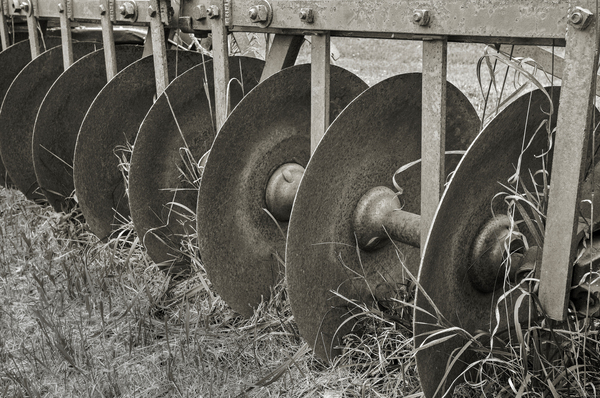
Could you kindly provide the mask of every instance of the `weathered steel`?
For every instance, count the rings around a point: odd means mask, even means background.
[[[114,0],[99,0],[98,7],[98,14],[100,15],[100,19],[102,30],[102,38],[105,57],[105,66],[107,81],[111,81],[118,72],[114,36],[112,18],[114,14]]]
[[[216,126],[218,131],[227,118],[230,110],[230,105],[228,101],[227,89],[229,82],[229,60],[228,31],[225,22],[225,18],[222,0],[213,0],[208,8],[208,17],[211,22],[211,26],[213,45],[213,69],[215,96],[215,102]]]
[[[403,206],[396,192],[385,186],[378,186],[367,191],[359,200],[352,216],[353,229],[358,247],[364,250],[374,250],[392,240],[415,247],[420,247],[422,216],[402,210]]]
[[[424,248],[428,232],[431,225],[443,190],[446,177],[444,162],[445,144],[446,112],[447,40],[424,40],[423,45],[422,71],[423,75],[422,102],[422,113],[421,156],[422,160],[421,175],[421,223],[421,248]]]
[[[598,28],[597,16],[589,18],[589,26],[583,30],[576,23],[567,30],[567,46],[565,56],[565,68],[562,86],[562,107],[558,114],[557,128],[554,157],[554,171],[551,184],[542,267],[540,278],[539,298],[544,309],[550,318],[557,320],[565,320],[568,303],[568,296],[571,284],[572,264],[575,259],[578,243],[575,238],[578,224],[578,187],[583,179],[587,164],[586,153],[592,122],[592,109],[594,109],[595,83],[598,66]]]
[[[0,153],[5,166],[12,181],[29,199],[45,202],[44,196],[39,192],[33,164],[31,143],[36,116],[44,98],[51,86],[64,70],[63,67],[62,50],[59,45],[43,53],[24,67],[13,81],[5,96],[0,113]],[[73,43],[74,57],[78,59],[96,49],[97,44],[84,42]]]
[[[129,215],[125,184],[120,163],[129,162],[130,152],[129,146],[133,144],[140,125],[151,106],[156,92],[153,61],[152,57],[146,57],[130,65],[114,77],[100,92],[90,107],[82,123],[77,140],[73,166],[74,183],[78,200],[90,229],[101,239],[105,239],[127,219]],[[167,51],[170,78],[176,78],[175,68],[181,73],[202,62],[202,54],[183,51]]]
[[[189,268],[189,260],[181,255],[180,249],[183,238],[193,233],[195,226],[190,226],[190,218],[194,220],[198,193],[196,187],[199,170],[197,164],[205,152],[209,150],[216,134],[214,116],[211,107],[214,102],[212,63],[208,58],[206,62],[192,68],[175,79],[167,88],[164,94],[158,98],[146,116],[137,136],[131,159],[129,178],[129,205],[135,228],[153,260],[166,270],[176,274]],[[232,104],[237,104],[243,96],[258,84],[264,62],[254,58],[232,57],[230,61],[230,76],[241,81],[244,85],[233,84],[230,93]],[[205,83],[210,93],[210,98],[206,96]],[[185,209],[189,209],[194,213],[188,214]]]
[[[70,65],[74,62],[74,57],[72,45],[71,25],[65,5],[63,3],[59,3],[57,7],[59,9],[60,17],[60,24],[61,40],[63,56],[63,60],[64,70],[68,69]]]
[[[518,288],[498,305],[496,300],[510,288],[500,283],[487,294],[479,288],[477,280],[471,278],[471,267],[477,260],[475,252],[487,252],[473,248],[482,230],[494,216],[508,215],[508,206],[505,197],[510,194],[505,186],[514,186],[517,182],[508,180],[518,174],[518,192],[525,194],[524,187],[531,192],[535,192],[531,177],[539,170],[546,170],[550,173],[555,167],[550,156],[544,160],[539,156],[548,151],[548,134],[556,125],[556,112],[560,88],[547,89],[554,100],[554,112],[547,127],[537,131],[551,109],[548,97],[539,91],[524,95],[513,102],[489,123],[476,139],[465,154],[444,194],[428,239],[418,279],[420,288],[428,294],[426,298],[421,290],[417,291],[414,330],[416,347],[432,341],[426,337],[429,333],[455,326],[462,328],[470,334],[480,330],[491,332],[496,325],[495,310],[497,304],[502,317],[499,331],[507,325],[506,314],[513,321],[513,311],[526,314],[529,306],[526,299],[520,309],[514,309],[515,298],[521,293]],[[425,397],[441,396],[470,361],[474,353],[468,351],[456,363],[449,375],[446,384],[435,394],[446,371],[449,357],[456,348],[464,346],[462,338],[457,337],[417,353],[417,363]],[[518,227],[531,246],[539,244],[534,234],[522,221]],[[434,307],[445,318],[443,322],[425,313],[435,314]],[[513,216],[515,223],[524,219],[516,210]],[[535,180],[541,193],[541,177]],[[516,159],[520,159],[518,173],[515,169]],[[527,150],[523,152],[523,142],[528,144]],[[532,211],[528,209],[531,219],[535,220]],[[503,196],[496,195],[505,192]]]
[[[28,41],[26,40],[15,44],[0,53],[0,69],[2,72],[0,75],[0,98],[4,99],[5,95],[14,79],[19,73],[31,60],[31,54]],[[4,186],[12,184],[3,163],[0,161],[0,184]],[[46,38],[46,42],[48,46],[54,46],[61,43],[55,38]]]
[[[166,51],[167,51],[164,26],[161,20],[161,12],[156,11],[151,18],[150,27],[148,31],[152,45],[154,64],[156,88],[157,97],[161,95],[169,84],[168,69]],[[155,10],[159,10],[160,5],[158,0],[151,0],[151,7]]]
[[[315,149],[329,126],[330,122],[329,116],[330,94],[330,38],[329,31],[312,37],[311,46],[311,140],[311,154]]]
[[[33,10],[34,6],[34,2],[29,0],[25,0],[21,5],[21,7],[24,7],[23,11],[26,15],[27,22],[27,26],[30,48],[31,54],[31,58],[34,59],[40,55],[42,51],[40,47],[40,42],[38,32],[38,19]]]
[[[272,174],[283,164],[296,163],[305,168],[310,156],[310,104],[311,100],[310,65],[301,65],[285,69],[266,80],[249,93],[237,106],[219,132],[212,147],[203,175],[198,198],[197,217],[198,243],[202,260],[214,288],[235,311],[248,317],[260,302],[269,298],[271,289],[282,278],[287,222],[275,222],[266,211],[265,188]],[[338,67],[331,67],[331,99],[330,116],[332,121],[347,104],[367,87],[358,77]]]
[[[0,3],[0,42],[2,46],[2,50],[6,50],[9,46],[10,44],[10,39],[9,37],[7,21],[4,10],[4,3],[2,0]]]
[[[279,35],[275,35],[275,36],[267,54],[265,67],[263,71],[262,81],[281,70],[294,65],[301,47],[305,39],[303,35]]]
[[[336,35],[347,33],[360,37],[375,33],[389,33],[388,37],[409,38],[428,36],[450,36],[448,40],[462,40],[473,39],[501,43],[520,38],[540,39],[547,44],[551,44],[553,40],[564,43],[564,39],[570,2],[549,0],[507,1],[465,2],[461,0],[438,1],[434,0],[420,1],[395,1],[377,2],[373,1],[351,2],[344,0],[274,0],[270,2],[273,10],[273,17],[269,27],[263,30],[270,32],[276,32],[286,29],[290,32],[331,31]],[[248,10],[257,2],[254,0],[236,0],[231,3],[231,21],[229,25],[232,29],[260,31],[248,17]],[[426,27],[412,21],[414,10],[428,10],[431,22]],[[198,5],[208,6],[208,0],[191,2],[183,5],[183,15],[190,15],[190,9]],[[313,23],[307,24],[299,15],[302,9],[313,9]],[[209,30],[206,20],[193,20],[193,29]],[[584,0],[577,5],[591,9],[596,5],[590,0]]]
[[[296,197],[289,226],[286,254],[286,273],[290,302],[301,334],[320,358],[329,359],[340,352],[336,349],[342,336],[351,330],[354,322],[345,322],[353,305],[330,292],[337,291],[346,298],[373,302],[372,292],[377,292],[377,299],[383,302],[394,296],[406,279],[403,266],[416,275],[419,264],[419,249],[405,244],[386,245],[378,250],[366,252],[357,250],[352,218],[359,201],[367,191],[374,187],[383,186],[393,189],[394,172],[403,166],[421,158],[421,100],[422,80],[420,74],[406,74],[390,78],[370,88],[350,104],[334,122],[312,156]],[[453,86],[448,85],[447,149],[452,150],[465,149],[477,133],[480,121],[473,107],[465,96]],[[420,166],[416,164],[395,176],[395,182],[404,190],[400,198],[403,210],[417,214],[420,212]],[[458,158],[450,155],[446,162],[447,173],[456,166]]]
[[[73,177],[73,159],[77,137],[82,122],[90,105],[106,83],[106,73],[104,61],[104,51],[101,49],[87,55],[76,62],[56,80],[46,95],[38,111],[33,132],[32,146],[35,174],[41,191],[56,211],[69,211],[75,203],[72,195],[74,190]],[[140,58],[142,53],[142,46],[120,45],[116,50],[119,71]]]

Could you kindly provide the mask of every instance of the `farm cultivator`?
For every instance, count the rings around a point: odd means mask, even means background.
[[[338,354],[339,341],[355,324],[350,302],[375,302],[383,308],[391,300],[407,301],[413,308],[418,368],[425,397],[443,395],[476,355],[453,326],[470,333],[513,330],[518,323],[543,315],[559,323],[578,314],[597,315],[600,308],[597,251],[594,240],[597,201],[595,116],[596,73],[598,66],[598,10],[595,1],[498,1],[185,0],[179,4],[158,0],[3,0],[2,5],[0,69],[0,152],[6,171],[5,182],[18,188],[30,199],[51,204],[57,211],[68,211],[78,203],[91,230],[101,239],[109,237],[129,214],[152,259],[168,272],[185,275],[188,267],[178,250],[183,236],[194,232],[183,210],[196,209],[198,250],[214,288],[234,310],[247,317],[285,276],[292,310],[302,336],[325,361]],[[511,52],[531,55],[551,74],[562,77],[562,87],[541,87],[514,100],[484,126],[466,96],[446,81],[447,43],[453,41],[517,46]],[[422,40],[424,71],[390,78],[370,87],[355,75],[330,63],[330,36]],[[243,46],[244,32],[273,34],[265,59],[229,56],[229,33]],[[212,34],[212,56],[170,47],[168,37],[176,29],[202,37]],[[311,36],[311,64],[294,65],[305,36]],[[147,26],[144,46],[125,44],[133,34]],[[564,60],[531,46],[566,47]],[[182,172],[191,165],[199,173],[190,181]],[[27,40],[19,42],[18,26],[27,26]],[[60,28],[60,38],[47,34],[52,23]],[[134,142],[129,169],[127,154]]]

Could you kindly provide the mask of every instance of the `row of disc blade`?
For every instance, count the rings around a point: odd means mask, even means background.
[[[228,98],[233,111],[217,134],[214,119],[214,90],[211,60],[199,53],[170,50],[167,57],[171,85],[156,99],[152,57],[142,58],[141,46],[117,46],[118,74],[106,84],[103,51],[96,43],[73,43],[77,61],[63,72],[61,47],[51,48],[30,62],[28,43],[22,41],[0,53],[0,94],[4,99],[0,112],[0,153],[11,183],[33,200],[48,203],[58,211],[69,211],[78,203],[89,226],[100,239],[106,239],[130,217],[151,258],[166,271],[183,276],[190,274],[189,260],[180,248],[185,237],[196,234],[201,259],[216,292],[237,312],[248,317],[271,293],[274,286],[285,278],[292,310],[302,335],[320,357],[327,360],[338,354],[343,335],[354,327],[352,302],[378,302],[402,300],[413,277],[419,277],[416,307],[414,327],[417,345],[438,327],[439,319],[430,316],[437,311],[452,324],[459,324],[469,332],[490,329],[490,307],[498,298],[498,292],[482,293],[468,285],[469,250],[481,227],[497,213],[506,212],[506,204],[499,200],[491,212],[490,204],[515,171],[512,165],[518,158],[523,179],[542,167],[539,155],[549,152],[549,139],[535,129],[548,118],[548,96],[538,91],[514,101],[480,132],[480,119],[467,98],[450,83],[447,90],[446,150],[467,150],[466,156],[446,156],[446,174],[453,175],[439,208],[420,263],[420,249],[396,242],[370,252],[358,250],[351,220],[359,198],[373,186],[400,187],[405,212],[420,213],[421,100],[421,74],[392,76],[370,88],[357,76],[339,67],[331,67],[330,118],[333,122],[312,156],[310,152],[311,65],[299,65],[280,71],[259,84],[264,61],[242,57],[230,58]],[[289,221],[277,222],[267,210],[265,191],[271,176],[280,166],[293,162],[305,168]],[[463,341],[455,337],[417,354],[424,394],[433,397],[445,375],[447,359]],[[531,134],[525,160],[522,147],[522,132]],[[416,164],[395,176],[396,170],[410,163]],[[559,89],[551,93],[557,110]],[[456,365],[449,380],[465,368]]]

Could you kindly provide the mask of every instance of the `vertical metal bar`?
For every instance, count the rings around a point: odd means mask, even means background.
[[[150,6],[153,10],[151,14],[150,28],[148,32],[151,36],[150,38],[152,45],[155,75],[155,80],[157,93],[157,97],[161,95],[169,84],[168,68],[167,63],[166,46],[164,26],[161,20],[160,6],[158,0],[150,0]]]
[[[66,9],[66,5],[62,3],[58,3],[59,16],[60,20],[61,39],[63,58],[63,64],[65,70],[69,68],[72,64],[74,62],[74,58],[72,44],[71,27],[69,17]]]
[[[282,35],[278,34],[274,38],[273,42],[266,57],[265,64],[261,77],[261,82],[281,70],[294,65],[301,47],[304,41],[304,36],[298,35]]]
[[[565,65],[557,123],[549,197],[548,210],[540,279],[539,296],[542,306],[552,320],[565,320],[572,275],[572,268],[578,244],[575,238],[578,223],[579,187],[584,175],[588,142],[591,129],[593,103],[596,74],[598,67],[598,43],[596,35],[597,17],[592,16],[590,25],[585,29],[577,29],[577,26],[570,26],[567,32],[566,39]]]
[[[330,33],[326,32],[312,37],[311,44],[311,153],[313,153],[326,131],[329,125],[330,89]]]
[[[4,6],[4,2],[0,0],[0,41],[2,46],[2,50],[5,50],[9,45],[9,36],[8,32],[7,19],[5,13]]]
[[[32,58],[33,59],[40,55],[40,42],[38,32],[38,23],[37,18],[35,15],[33,2],[29,1],[27,4],[27,9],[23,9],[27,14],[27,20],[28,34],[30,43],[30,47]]]
[[[213,62],[215,85],[215,109],[217,130],[219,130],[224,123],[228,115],[229,107],[227,99],[227,88],[229,80],[228,37],[228,30],[225,23],[224,8],[222,2],[217,1],[212,3],[208,12],[209,17],[211,21],[211,25],[213,44]]]
[[[99,4],[101,24],[106,71],[107,77],[107,81],[110,81],[117,73],[116,51],[115,46],[113,30],[112,17],[114,10],[111,6],[111,0],[99,0]]]
[[[444,157],[445,152],[446,104],[447,53],[447,40],[423,40],[422,75],[422,111],[421,158],[421,251],[424,250],[428,233],[434,218],[435,214],[445,182],[445,166]]]

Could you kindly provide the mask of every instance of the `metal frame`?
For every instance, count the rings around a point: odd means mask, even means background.
[[[574,233],[577,226],[576,207],[579,181],[581,180],[595,91],[598,50],[596,3],[589,0],[575,2],[546,0],[467,2],[460,0],[386,1],[310,0],[189,0],[182,3],[178,15],[174,15],[169,2],[153,0],[3,0],[2,14],[4,19],[18,16],[27,18],[31,41],[32,57],[38,56],[37,19],[59,19],[66,34],[70,21],[102,22],[104,36],[108,79],[112,78],[115,64],[112,40],[112,24],[151,26],[151,35],[156,58],[158,92],[162,92],[169,82],[165,72],[163,25],[171,28],[178,27],[201,36],[213,32],[217,125],[222,126],[229,110],[226,101],[227,77],[228,33],[242,31],[273,33],[279,35],[313,36],[311,52],[313,63],[312,149],[316,146],[329,124],[327,108],[329,101],[329,41],[331,36],[339,36],[423,40],[423,161],[422,244],[423,248],[438,203],[443,184],[442,178],[445,125],[446,43],[450,41],[513,44],[566,46],[561,107],[558,114],[558,128],[546,236],[541,274],[540,299],[551,317],[558,320],[565,318],[572,263],[575,253]],[[298,39],[292,40],[276,39],[267,60],[268,75],[290,63],[289,54],[297,53]],[[72,60],[68,55],[69,39],[65,37],[65,68]],[[3,29],[2,39],[4,47],[6,34]]]

